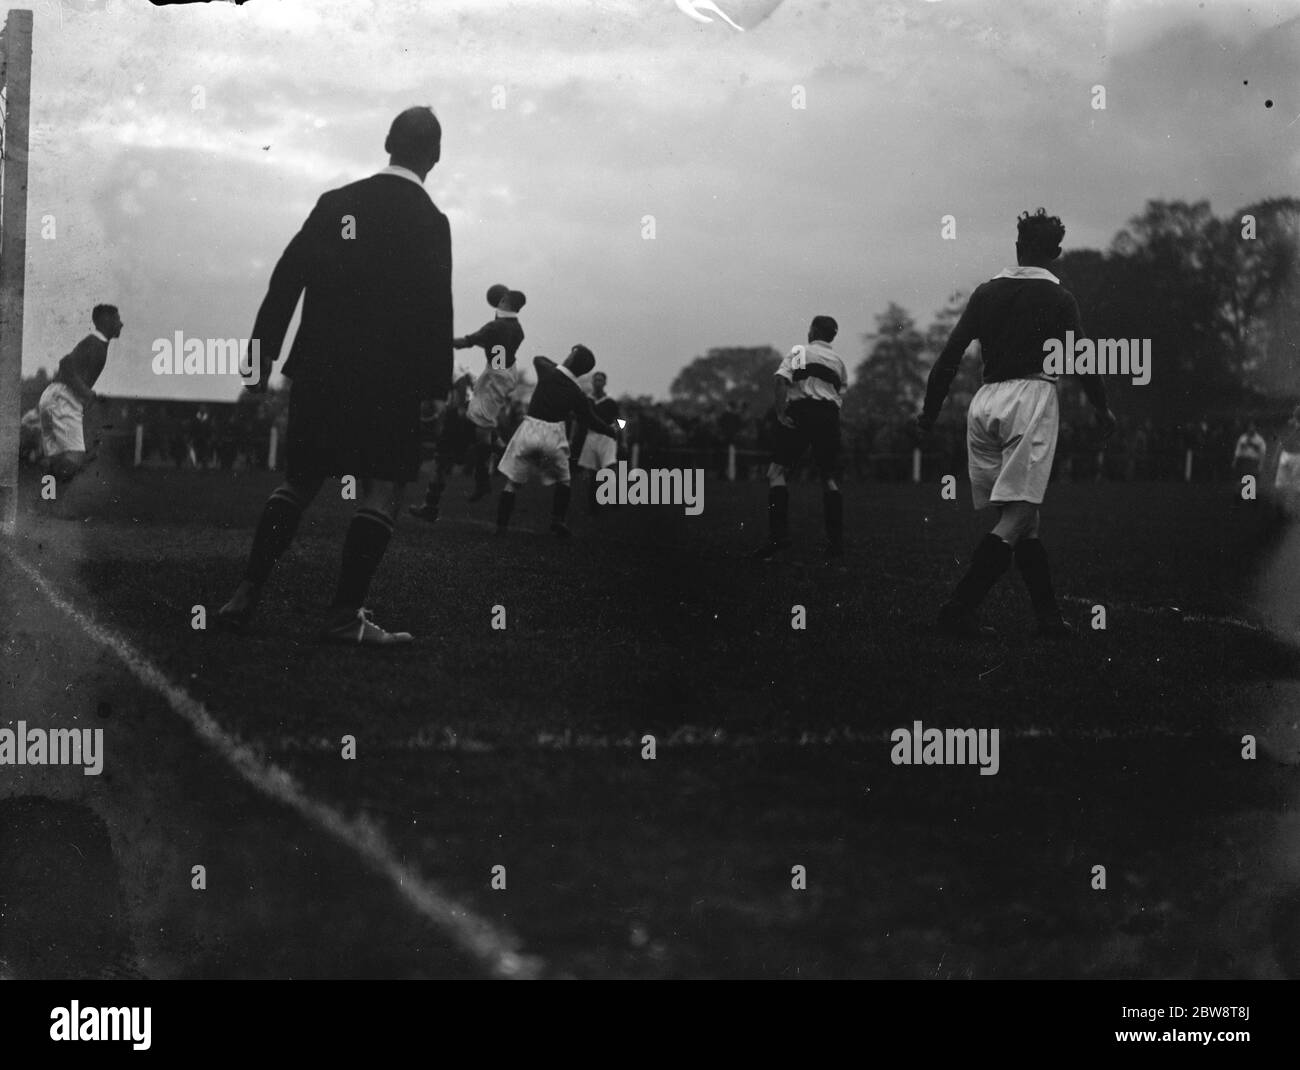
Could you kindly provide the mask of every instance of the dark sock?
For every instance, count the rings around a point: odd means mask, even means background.
[[[1045,550],[1039,538],[1021,538],[1015,549],[1015,560],[1029,593],[1034,612],[1041,619],[1053,619],[1059,616],[1059,609],[1051,580],[1050,569]]]
[[[562,523],[566,517],[571,495],[571,485],[562,483],[556,485],[554,489],[552,516],[553,521]]]
[[[769,487],[768,513],[769,517],[769,531],[770,539],[774,542],[789,538],[788,512],[789,506],[788,486],[783,485]]]
[[[1013,554],[1012,547],[996,535],[990,532],[976,547],[968,571],[954,590],[951,601],[971,610],[976,609],[990,590],[1010,565]]]
[[[440,499],[445,488],[445,482],[439,478],[429,482],[425,498],[425,504],[432,509],[436,509],[439,507]]]
[[[349,527],[344,546],[338,584],[333,604],[333,608],[355,610],[363,605],[373,576],[383,556],[391,537],[394,525],[392,519],[384,513],[366,508],[356,510]]]
[[[500,495],[498,502],[497,517],[497,528],[506,528],[509,524],[511,515],[514,507],[516,495],[515,493],[503,491]]]
[[[491,446],[476,442],[471,448],[473,461],[472,465],[476,489],[486,486],[489,480],[488,463],[491,453]]]
[[[839,490],[826,490],[823,494],[823,504],[825,523],[828,539],[831,545],[839,547],[842,543],[843,509],[843,496]]]
[[[273,492],[264,507],[255,535],[244,578],[259,588],[265,584],[277,560],[290,545],[298,527],[302,512],[302,505],[296,494],[284,487]]]

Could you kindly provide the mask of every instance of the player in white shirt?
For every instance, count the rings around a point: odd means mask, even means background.
[[[765,560],[790,546],[788,476],[810,446],[822,482],[824,520],[828,541],[825,552],[830,558],[843,555],[842,517],[843,511],[842,494],[837,482],[840,477],[840,411],[847,388],[847,372],[843,361],[830,346],[839,330],[834,318],[820,315],[813,318],[805,345],[797,345],[784,357],[774,377],[776,413],[778,424],[768,479],[769,538],[754,555]]]

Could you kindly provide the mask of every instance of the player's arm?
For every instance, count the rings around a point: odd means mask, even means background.
[[[1098,424],[1103,435],[1107,437],[1114,432],[1117,422],[1109,407],[1103,378],[1099,375],[1083,375],[1078,377],[1083,392],[1096,411]],[[1073,331],[1076,340],[1087,337],[1083,327],[1077,301],[1070,295],[1067,316],[1069,321],[1067,328]]]
[[[786,354],[782,359],[774,375],[774,403],[776,419],[781,425],[792,426],[786,414],[789,395],[789,388],[793,380],[793,372],[792,355],[801,348],[796,346],[796,350]]]
[[[58,374],[60,381],[66,385],[84,406],[89,406],[94,400],[94,393],[77,370],[77,362],[73,359],[75,352],[63,358],[60,362]]]
[[[272,273],[266,294],[259,308],[251,337],[258,340],[261,364],[257,381],[246,385],[248,389],[260,392],[266,389],[274,362],[278,359],[291,320],[307,281],[309,267],[313,260],[312,250],[315,234],[325,219],[324,198],[322,196],[299,231],[284,250]]]
[[[606,423],[596,412],[594,401],[589,397],[584,396],[584,405],[575,408],[574,415],[579,423],[598,433],[613,438],[617,438],[617,427]]]
[[[480,346],[487,347],[491,344],[490,334],[494,323],[490,322],[472,333],[453,340],[453,346],[458,349]]]
[[[923,431],[929,431],[936,421],[965,352],[976,338],[978,325],[977,304],[978,289],[971,297],[929,374],[923,408],[916,421],[918,428]]]
[[[425,382],[425,395],[437,401],[445,401],[451,392],[454,369],[454,318],[452,284],[452,246],[449,222],[444,214],[436,211],[432,238],[433,254],[432,305],[431,350]]]

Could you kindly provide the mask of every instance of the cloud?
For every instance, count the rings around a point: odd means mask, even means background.
[[[361,3],[320,0],[159,8],[111,0],[111,13],[37,8],[25,369],[52,365],[75,341],[91,303],[116,297],[129,324],[102,383],[106,391],[158,393],[201,386],[153,380],[147,369],[150,342],[178,330],[226,337],[247,335],[271,266],[320,193],[383,166],[382,140],[391,116],[413,102],[431,103],[444,121],[444,154],[427,187],[454,224],[458,318],[475,327],[487,313],[482,288],[501,277],[529,292],[526,351],[558,353],[580,338],[592,344],[616,391],[662,392],[682,364],[711,345],[792,341],[815,311],[837,316],[846,356],[891,298],[925,321],[955,288],[968,289],[1007,261],[1016,212],[1042,203],[1066,217],[1069,243],[1103,246],[1148,197],[1209,198],[1220,213],[1292,186],[1297,161],[1293,70],[1300,42],[1281,4],[1228,17],[1191,4],[1084,3],[787,0],[745,32],[689,19],[672,0],[456,0]],[[59,239],[41,240],[39,212],[57,215]],[[939,239],[942,215],[957,216],[958,241]],[[1092,85],[1107,86],[1106,111],[1091,108]],[[642,216],[655,215],[656,239],[642,239]]]

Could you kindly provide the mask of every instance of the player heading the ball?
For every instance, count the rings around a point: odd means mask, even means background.
[[[533,472],[537,472],[545,485],[555,485],[551,529],[556,536],[565,537],[571,533],[565,523],[571,492],[570,450],[566,424],[571,415],[597,433],[615,438],[618,430],[600,418],[591,399],[578,383],[579,378],[591,371],[595,364],[594,354],[585,345],[574,345],[561,366],[544,356],[533,358],[538,380],[525,417],[513,434],[498,467],[507,480],[498,501],[497,534],[503,534],[508,528],[518,488],[526,483]]]

